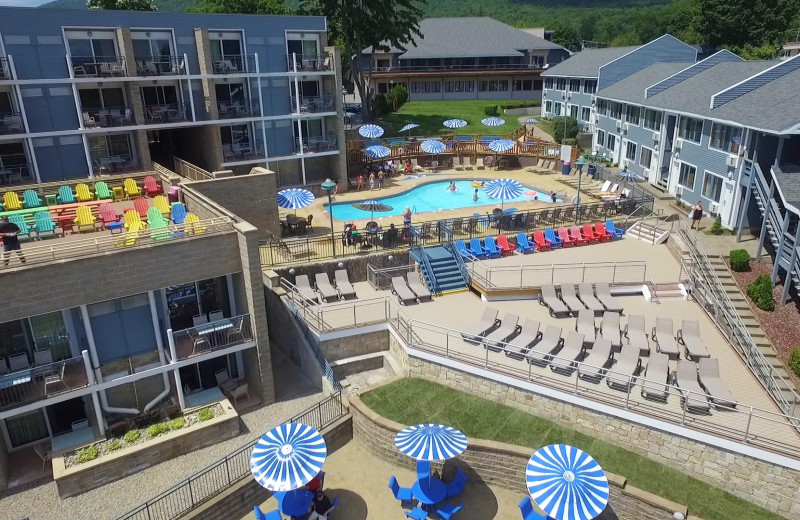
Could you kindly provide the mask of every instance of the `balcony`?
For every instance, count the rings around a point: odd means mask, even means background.
[[[436,72],[459,72],[482,71],[540,71],[545,69],[546,65],[543,63],[525,64],[521,63],[510,63],[482,64],[474,63],[472,64],[404,65],[405,64],[379,67],[377,66],[373,67],[371,73],[413,73]],[[366,66],[363,71],[369,74],[369,70]]]
[[[241,344],[254,341],[249,314],[216,320],[187,329],[173,333],[175,352],[178,361]]]
[[[0,114],[0,135],[19,134],[24,132],[24,127],[21,114],[17,113],[8,113],[4,114]]]
[[[232,56],[225,56],[224,58],[214,59],[213,64],[213,74],[230,74],[255,72],[255,55],[234,55]]]
[[[291,54],[287,56],[287,64],[289,72],[311,71],[334,71],[334,64],[333,56],[328,54]]]
[[[124,57],[109,56],[111,57],[71,57],[74,74],[76,78],[87,77],[122,77],[126,76],[125,61]]]
[[[303,147],[303,154],[313,153],[317,153],[329,151],[338,150],[336,137],[332,134],[327,136],[313,136],[304,138]],[[300,153],[300,145],[299,140],[296,140],[294,149],[295,153]]]
[[[146,124],[160,124],[182,122],[191,120],[187,115],[186,108],[180,104],[176,104],[148,105],[144,107]]]
[[[10,65],[8,61],[8,58],[4,57],[0,57],[0,80],[7,80],[12,79],[11,70]]]
[[[299,112],[298,109],[298,99],[294,96],[291,97],[291,112],[294,114],[301,114],[325,112],[334,112],[336,109],[334,96],[323,96],[301,97],[299,101]]]
[[[88,386],[88,380],[85,366],[82,357],[69,358],[58,362],[30,367],[27,358],[27,354],[20,354],[25,358],[21,361],[28,368],[22,368],[6,374],[0,375],[0,411],[5,411],[61,394]]]
[[[140,170],[136,156],[132,154],[121,154],[119,155],[97,156],[92,158],[96,174],[108,174],[130,172]]]
[[[134,118],[131,110],[126,107],[120,107],[116,108],[94,109],[87,109],[83,111],[83,122],[85,128],[94,128],[98,127],[103,128],[127,126],[135,124]]]
[[[260,115],[260,110],[258,100],[250,100],[248,101],[227,101],[218,103],[218,117],[221,119],[229,119],[251,117],[255,117]]]
[[[245,161],[255,159],[261,159],[265,157],[264,148],[260,142],[250,143],[252,142],[238,142],[234,143],[222,143],[223,158],[224,162],[230,162]]]
[[[15,161],[13,156],[4,156],[0,157],[0,184],[10,185],[15,184],[23,184],[31,182],[30,170],[26,162],[26,157],[23,155],[17,158],[20,162]]]
[[[186,69],[184,57],[174,56],[158,55],[160,56],[148,56],[136,57],[136,68],[138,76],[163,76],[186,75]]]

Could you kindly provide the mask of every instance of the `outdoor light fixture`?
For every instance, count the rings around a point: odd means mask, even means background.
[[[294,275],[296,271],[294,270],[296,269],[292,268],[288,270],[290,275]]]
[[[343,269],[344,267],[344,266],[343,262],[339,262],[337,265],[337,266],[339,269]]]
[[[683,514],[679,512],[675,512],[673,515],[673,519],[676,520],[684,520],[684,518],[685,518]]]
[[[581,188],[582,168],[588,163],[583,156],[579,156],[579,157],[576,161],[576,165],[579,169],[578,182],[578,189],[576,202],[575,219],[575,224],[577,225],[580,214],[580,200]]]
[[[329,212],[331,232],[332,245],[333,255],[334,259],[336,256],[336,250],[335,243],[336,243],[333,223],[332,210],[332,195],[336,185],[330,178],[326,178],[326,180],[321,184],[321,188],[327,193],[329,201]]]

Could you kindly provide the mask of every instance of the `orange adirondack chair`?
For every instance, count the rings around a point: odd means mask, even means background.
[[[502,252],[502,256],[512,255],[515,249],[515,247],[509,243],[508,237],[504,234],[500,234],[497,238],[497,246],[501,248]]]

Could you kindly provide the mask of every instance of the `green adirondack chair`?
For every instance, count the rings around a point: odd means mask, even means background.
[[[69,204],[75,202],[75,198],[72,189],[68,186],[61,186],[58,193],[57,200],[58,204]]]
[[[56,227],[50,215],[49,211],[42,211],[35,213],[34,218],[35,224],[35,228],[37,232],[37,238],[44,238],[49,236],[56,237],[58,236],[55,230]]]
[[[31,208],[40,207],[44,205],[43,201],[35,190],[29,189],[24,191],[23,196],[23,203],[26,208]]]
[[[94,188],[96,197],[98,200],[111,199],[114,197],[106,182],[102,181],[95,182]]]
[[[151,235],[154,240],[161,241],[171,238],[171,233],[168,227],[170,222],[165,219],[159,209],[154,207],[150,207],[147,212],[147,219],[148,225],[151,230]]]

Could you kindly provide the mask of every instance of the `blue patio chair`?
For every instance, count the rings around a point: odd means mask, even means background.
[[[332,504],[332,508],[330,512],[327,516],[328,519],[331,519],[338,505],[338,502],[339,500],[337,496],[336,499],[335,497]]]
[[[529,497],[525,497],[519,504],[518,506],[521,512],[523,520],[546,520],[547,517],[538,513],[534,510]]]
[[[416,463],[417,476],[418,480],[425,478],[429,478],[431,475],[431,465],[430,461],[418,460]]]
[[[467,482],[467,476],[459,469],[458,469],[453,481],[446,484],[446,497],[444,498],[449,498],[460,495],[462,493]]]
[[[488,226],[492,220],[491,217],[486,216],[482,216],[481,214],[476,212],[472,215],[479,221],[479,223],[485,226]]]
[[[411,488],[404,488],[400,487],[395,476],[391,476],[389,483],[389,487],[392,491],[394,497],[402,503],[411,503],[413,500],[413,494]]]
[[[502,255],[502,251],[496,244],[494,237],[485,237],[484,244],[484,248],[489,258],[500,258]]]
[[[517,251],[521,252],[524,254],[533,253],[535,249],[535,245],[529,242],[527,235],[521,232],[516,235],[517,247]]]
[[[436,510],[436,514],[440,516],[442,520],[449,520],[464,507],[464,504],[454,507],[449,504],[444,504],[442,507]]]
[[[608,219],[605,223],[605,228],[612,234],[614,239],[617,239],[621,237],[625,234],[625,229],[617,228],[612,220]]]
[[[518,208],[514,207],[509,207],[511,208],[505,208],[502,212],[505,214],[512,214],[516,212]]]
[[[468,251],[466,244],[463,240],[455,240],[454,245],[456,252],[460,254],[465,261],[470,261],[472,258]]]
[[[551,242],[551,248],[559,248],[563,246],[563,240],[556,235],[555,231],[551,228],[546,228],[544,234],[545,238]]]
[[[261,512],[260,508],[256,505],[254,508],[254,513],[256,520],[282,520],[282,517],[280,511],[276,510],[271,511],[265,514],[266,513]]]
[[[486,250],[483,247],[480,241],[480,239],[476,238],[472,238],[469,245],[468,250],[471,254],[478,258],[486,258],[487,254]]]
[[[405,516],[412,519],[417,520],[426,520],[428,516],[427,512],[419,507],[414,507],[411,511],[405,512]]]

